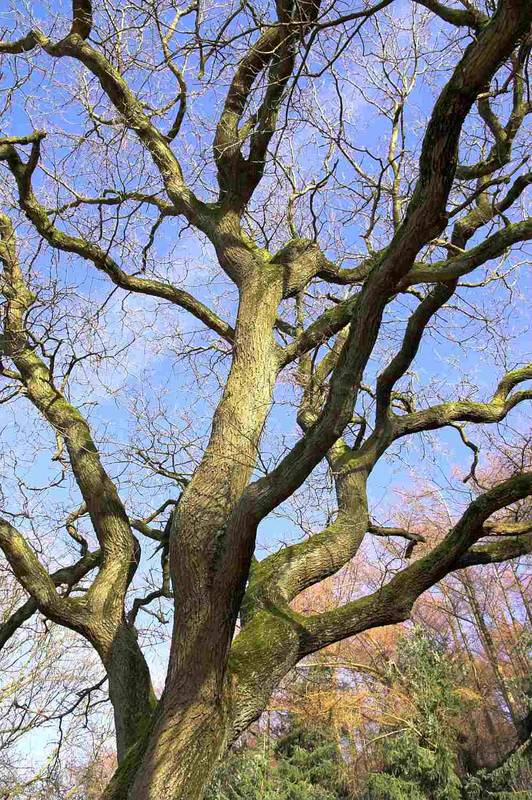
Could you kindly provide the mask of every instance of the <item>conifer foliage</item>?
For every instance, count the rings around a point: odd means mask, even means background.
[[[332,729],[308,723],[294,715],[289,718],[288,728],[274,745],[264,737],[262,746],[252,750],[245,750],[234,753],[218,771],[205,800],[348,800],[351,796],[346,786],[345,771],[339,744],[335,739]]]
[[[288,713],[282,732],[276,739],[270,728],[259,736],[260,744],[238,749],[219,767],[207,795],[207,800],[485,800],[530,800],[529,768],[530,740],[518,746],[494,769],[484,769],[469,773],[465,766],[468,754],[464,751],[463,721],[470,705],[476,702],[465,687],[466,678],[463,667],[443,644],[437,642],[419,625],[399,638],[397,656],[387,667],[386,684],[389,695],[388,708],[371,744],[374,767],[361,781],[358,774],[355,789],[351,777],[362,769],[360,762],[354,763],[349,747],[343,747],[342,735],[331,719],[329,724],[295,713]],[[316,678],[317,670],[310,669],[306,677]],[[296,682],[291,690],[297,693],[301,688]]]
[[[416,628],[412,637],[404,637],[400,642],[398,664],[391,666],[410,701],[411,716],[399,722],[397,729],[383,740],[384,772],[370,774],[365,800],[461,800],[460,779],[457,773],[458,730],[457,721],[460,708],[460,696],[456,684],[457,675],[444,649],[432,643],[421,629]]]

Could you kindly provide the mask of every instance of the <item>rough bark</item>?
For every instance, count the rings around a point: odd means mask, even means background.
[[[128,750],[136,743],[150,722],[157,703],[153,690],[149,670],[143,654],[138,644],[136,631],[125,622],[116,630],[111,644],[101,655],[108,676],[109,686],[109,695],[113,708],[115,724],[118,762],[122,762]]]

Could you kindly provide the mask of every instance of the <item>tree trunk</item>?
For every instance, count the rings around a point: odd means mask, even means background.
[[[174,591],[175,613],[170,659],[165,687],[141,764],[127,796],[129,800],[199,800],[212,770],[232,731],[227,672],[228,657],[254,548],[256,528],[238,512],[238,502],[249,481],[256,462],[257,446],[270,405],[275,378],[280,366],[273,331],[282,291],[282,275],[279,270],[264,263],[259,274],[242,286],[231,369],[223,395],[214,416],[210,440],[203,459],[182,496],[173,520],[170,542],[170,569]]]
[[[123,761],[127,751],[141,736],[148,726],[157,702],[152,686],[149,670],[142,652],[137,641],[136,631],[124,622],[118,629],[110,647],[104,655],[104,660],[109,682],[109,695],[113,708],[115,724],[118,762]]]
[[[465,570],[460,577],[465,588],[467,596],[485,652],[500,692],[502,696],[517,734],[521,738],[524,734],[524,723],[518,712],[512,693],[501,667],[497,655],[497,651],[478,600],[474,584]]]
[[[138,771],[128,797],[134,800],[200,800],[216,762],[228,743],[228,717],[223,696],[218,696],[214,685],[197,687],[197,696],[184,698],[177,703],[173,697],[166,700],[153,732],[143,762],[143,767]]]

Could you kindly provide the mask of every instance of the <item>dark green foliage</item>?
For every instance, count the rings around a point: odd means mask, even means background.
[[[214,777],[205,795],[205,800],[260,800],[276,800],[276,796],[270,791],[269,760],[264,750],[259,748],[244,749],[229,754],[216,770]]]
[[[398,661],[390,675],[390,681],[398,681],[409,702],[405,719],[382,740],[382,756],[384,767],[383,772],[370,774],[364,800],[461,800],[461,782],[456,771],[457,717],[460,707],[460,700],[455,690],[457,675],[444,650],[431,642],[421,630],[416,629],[411,636],[403,638],[400,643]]]
[[[520,747],[495,769],[464,776],[463,765],[460,774],[460,725],[464,718],[463,676],[445,649],[429,639],[421,629],[416,628],[399,642],[397,661],[389,666],[388,684],[404,698],[404,704],[400,706],[394,726],[383,724],[377,729],[374,746],[383,768],[368,774],[363,792],[354,794],[348,791],[346,777],[352,766],[344,761],[336,732],[326,724],[310,723],[295,715],[290,715],[283,735],[276,739],[264,737],[260,746],[243,748],[228,755],[218,769],[206,795],[206,800],[532,800],[532,793],[529,788],[532,774],[530,741]],[[314,684],[330,679],[330,674],[312,670],[305,677]]]
[[[263,747],[234,753],[220,766],[206,795],[206,800],[348,800],[349,796],[343,786],[342,773],[342,759],[339,748],[332,731],[324,727],[308,726],[293,716],[287,731],[269,751]]]
[[[279,740],[276,747],[277,764],[276,776],[281,785],[279,800],[339,800],[349,797],[343,786],[342,775],[344,765],[338,743],[331,730],[324,727],[307,726],[295,717],[286,735]]]
[[[492,770],[481,770],[465,782],[464,793],[465,800],[532,800],[532,738],[517,748],[496,768]]]

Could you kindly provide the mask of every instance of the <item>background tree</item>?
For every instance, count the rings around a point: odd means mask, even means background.
[[[206,795],[207,800],[237,800],[241,798],[271,800],[347,800],[350,796],[347,786],[345,770],[339,744],[330,725],[316,725],[295,716],[289,716],[284,727],[284,732],[276,739],[263,736],[256,747],[237,750],[217,770]]]
[[[450,699],[460,698],[461,712],[456,718],[458,737],[450,748],[456,773],[464,783],[467,776],[484,767],[488,773],[530,742],[529,631],[527,620],[527,563],[516,561],[512,567],[504,563],[458,571],[447,577],[420,598],[413,609],[412,618],[448,662],[452,693]],[[339,729],[343,731],[345,752],[352,767],[353,795],[360,796],[367,772],[379,772],[383,765],[376,746],[394,735],[413,714],[411,702],[416,693],[412,686],[405,692],[396,666],[401,657],[401,625],[369,632],[339,643],[323,651],[317,662],[333,672],[333,678],[319,691],[311,693],[295,707],[306,718],[317,712],[312,709],[333,709]],[[398,558],[402,547],[390,542],[379,559],[363,548],[348,566],[331,579],[310,590],[299,599],[303,610],[309,613],[344,602],[363,588],[368,591],[382,583],[394,557]],[[392,513],[412,536],[424,534],[425,541],[416,545],[417,551],[430,550],[441,535],[453,511],[444,492],[446,481],[431,485],[426,481],[409,490],[407,498],[399,485],[400,505]],[[511,456],[529,458],[528,438],[518,436],[502,458],[477,474],[477,480],[485,487],[507,475],[513,468]],[[512,518],[526,519],[529,512],[525,501]],[[475,593],[476,610],[463,586],[464,577]],[[436,694],[430,690],[430,669],[425,688],[429,697]],[[409,669],[403,669],[404,680],[408,681]],[[453,729],[447,724],[444,730],[450,735]],[[290,697],[292,683],[288,681],[287,691]],[[441,692],[441,700],[445,708],[445,692]],[[526,786],[526,775],[520,784]]]
[[[522,799],[530,793],[530,737],[514,745],[507,735],[505,755],[493,757],[489,741],[471,740],[468,727],[472,715],[478,724],[479,711],[490,708],[484,696],[470,687],[466,664],[452,642],[437,641],[419,624],[404,629],[386,663],[381,659],[376,668],[324,653],[310,665],[302,665],[273,702],[266,722],[221,764],[207,793],[209,800],[246,797],[286,798],[321,796],[356,800],[423,800],[436,797],[475,800],[481,796]],[[345,710],[351,707],[359,712],[348,721]],[[504,713],[504,698],[499,698],[499,716]],[[366,673],[369,691],[360,691]],[[343,680],[330,681],[331,669]],[[377,634],[385,642],[383,628]],[[504,728],[501,715],[496,722]],[[486,766],[478,769],[484,758]]]
[[[106,798],[200,798],[217,757],[262,713],[279,682],[300,660],[337,641],[409,618],[415,599],[455,570],[515,558],[530,550],[530,521],[490,523],[490,517],[531,495],[532,473],[521,469],[482,493],[464,492],[462,507],[440,539],[420,557],[400,564],[376,590],[315,614],[297,611],[292,602],[306,589],[335,574],[356,555],[366,535],[407,539],[409,557],[420,536],[402,528],[381,526],[368,485],[386,456],[418,460],[401,446],[422,433],[456,426],[464,443],[478,455],[462,425],[499,423],[532,395],[523,385],[532,375],[514,338],[519,333],[518,250],[532,229],[521,208],[528,182],[522,125],[530,107],[525,76],[530,44],[530,7],[524,0],[502,0],[497,8],[414,2],[402,17],[390,1],[357,9],[311,2],[181,8],[166,0],[120,4],[74,0],[71,7],[8,8],[2,52],[3,125],[0,155],[6,178],[0,220],[3,314],[1,375],[7,419],[0,547],[29,600],[6,623],[13,630],[37,611],[92,645],[105,669],[115,721],[119,767]],[[336,499],[321,528],[260,560],[253,560],[257,532],[326,470]],[[442,380],[417,381],[412,371],[429,336],[442,361],[461,353],[464,317],[471,336],[493,357],[489,388],[460,378],[464,360]],[[157,698],[136,618],[153,603],[173,611],[169,664],[161,697]],[[355,98],[372,110],[375,127],[365,138],[352,125]],[[134,532],[154,541],[161,568],[156,586]],[[135,374],[142,347],[160,358],[150,374]],[[201,333],[174,319],[177,307],[203,325]],[[172,369],[172,354],[194,366],[186,377]],[[294,408],[292,429],[276,411]],[[491,272],[486,264],[505,255],[506,266]],[[149,592],[132,597],[136,581],[148,584]]]
[[[370,774],[367,794],[368,800],[383,800],[388,797],[407,798],[461,798],[460,781],[456,771],[455,754],[458,735],[457,720],[460,700],[455,690],[452,669],[447,660],[447,654],[433,646],[419,629],[412,638],[400,641],[399,656],[397,663],[398,679],[403,685],[403,690],[409,699],[410,712],[405,714],[396,734],[383,741],[384,768],[382,772]]]

